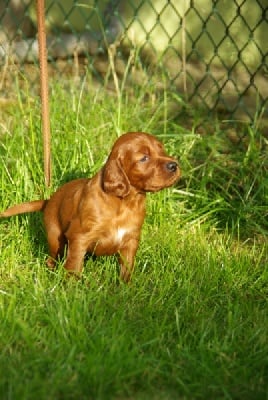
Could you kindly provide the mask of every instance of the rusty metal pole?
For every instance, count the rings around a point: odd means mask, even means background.
[[[48,188],[51,183],[51,146],[50,142],[51,140],[50,128],[49,105],[48,82],[47,54],[46,40],[45,19],[45,0],[37,0],[37,10],[38,32],[39,57],[40,73],[40,85],[41,107],[41,115],[42,125],[43,141],[44,163],[44,169],[45,183]]]

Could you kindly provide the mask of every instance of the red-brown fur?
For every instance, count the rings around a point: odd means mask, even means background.
[[[116,141],[105,165],[97,174],[90,179],[77,179],[65,184],[56,191],[49,200],[38,200],[17,205],[6,210],[0,216],[5,217],[27,212],[43,211],[50,256],[47,263],[50,268],[54,268],[56,260],[63,255],[65,245],[68,244],[68,248],[65,267],[69,272],[82,273],[84,255],[88,252],[97,255],[107,255],[118,254],[121,268],[120,275],[123,280],[127,282],[130,278],[140,238],[141,229],[145,215],[145,202],[146,192],[155,192],[172,185],[179,179],[180,171],[174,158],[167,155],[162,144],[152,135],[139,132],[131,132],[123,135]]]

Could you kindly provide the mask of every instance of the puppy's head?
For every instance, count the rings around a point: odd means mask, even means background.
[[[124,197],[128,195],[132,187],[140,192],[155,192],[172,185],[180,178],[180,171],[177,162],[174,158],[167,155],[163,146],[155,137],[147,133],[135,132],[131,132],[123,135],[115,142],[109,157],[104,167],[103,176],[103,186],[105,191],[120,197]]]

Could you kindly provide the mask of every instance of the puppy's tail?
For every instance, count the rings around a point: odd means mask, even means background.
[[[27,202],[17,205],[11,207],[5,210],[4,212],[0,213],[0,217],[8,217],[19,214],[26,213],[30,212],[43,211],[47,203],[47,200],[37,200],[35,201]]]

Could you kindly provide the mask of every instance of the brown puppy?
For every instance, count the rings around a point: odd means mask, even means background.
[[[84,255],[88,252],[97,256],[118,254],[121,268],[120,276],[125,282],[129,281],[134,264],[134,260],[140,238],[141,229],[145,215],[145,202],[146,192],[155,192],[172,185],[181,177],[178,165],[174,158],[167,155],[162,144],[152,135],[139,132],[131,132],[123,135],[116,141],[105,165],[92,179],[77,179],[65,184],[56,191],[49,200],[39,200],[25,203],[8,208],[0,216],[5,217],[28,212],[43,211],[50,256],[47,263],[50,268],[54,268],[56,260],[63,255],[65,245],[68,244],[67,258],[65,264],[66,270],[78,274],[82,271]]]

